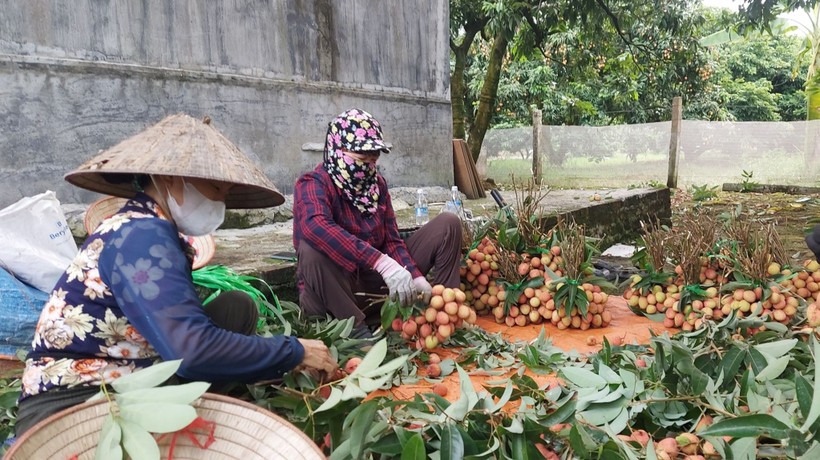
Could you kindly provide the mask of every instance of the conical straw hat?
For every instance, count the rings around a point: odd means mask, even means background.
[[[316,460],[326,458],[314,442],[303,432],[286,420],[266,410],[247,402],[221,395],[207,393],[193,403],[198,415],[207,421],[215,422],[214,441],[207,449],[198,448],[185,434],[177,438],[174,450],[174,459],[202,459],[221,460],[226,459],[261,460]],[[103,423],[110,410],[108,401],[101,399],[71,407],[49,417],[28,430],[15,442],[3,458],[7,460],[42,459],[65,459],[74,456],[82,460],[94,458],[94,453]],[[158,442],[162,458],[168,458],[171,436],[166,435]]]
[[[184,114],[176,114],[100,153],[65,176],[67,181],[79,187],[105,194],[129,198],[136,193],[130,179],[136,174],[161,175],[217,180],[236,184],[228,193],[226,200],[226,208],[260,208],[277,206],[283,203],[284,199],[275,186],[255,164],[230,141],[211,125],[209,117],[201,121]]]

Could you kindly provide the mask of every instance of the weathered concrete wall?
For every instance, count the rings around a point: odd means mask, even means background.
[[[672,226],[671,193],[668,188],[650,190],[645,189],[625,190],[617,190],[614,197],[574,209],[564,209],[554,212],[550,212],[550,216],[543,221],[543,228],[549,229],[555,226],[559,219],[575,221],[578,225],[585,225],[587,236],[601,238],[599,246],[602,250],[615,243],[632,241],[642,234],[641,222],[648,223],[660,222],[665,225]]]
[[[125,0],[0,0],[0,208],[20,198],[51,188],[63,202],[90,202],[98,196],[66,184],[61,176],[93,154],[180,110],[195,116],[209,115],[219,129],[255,159],[283,192],[290,192],[297,176],[320,161],[322,153],[305,144],[322,144],[328,120],[349,107],[360,107],[373,113],[385,125],[385,135],[395,152],[382,158],[381,167],[391,186],[439,185],[452,183],[451,120],[449,96],[448,1],[408,0],[387,3],[370,0],[263,0],[240,2],[226,0],[173,2]]]

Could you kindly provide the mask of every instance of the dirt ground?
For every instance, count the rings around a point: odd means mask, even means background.
[[[744,215],[762,223],[775,222],[786,253],[791,259],[792,264],[802,264],[803,261],[815,257],[806,245],[804,238],[816,223],[820,223],[820,194],[794,195],[779,193],[757,193],[719,192],[715,198],[703,201],[695,201],[689,192],[677,189],[672,198],[673,224],[683,213],[706,212],[714,216],[727,215],[738,210]]]

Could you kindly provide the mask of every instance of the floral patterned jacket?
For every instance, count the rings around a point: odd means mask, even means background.
[[[175,226],[159,214],[157,204],[145,194],[138,194],[116,214],[106,219],[87,240],[50,295],[37,324],[31,351],[26,362],[21,399],[47,391],[110,381],[161,360],[183,359],[178,374],[184,378],[212,381],[253,381],[276,378],[302,361],[304,349],[295,337],[272,337],[246,336],[218,328],[204,313],[191,278],[191,259],[187,254],[189,247],[179,236]]]

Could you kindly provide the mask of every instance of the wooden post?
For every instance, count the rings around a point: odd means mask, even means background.
[[[671,131],[669,153],[669,163],[668,170],[667,187],[671,189],[677,188],[679,156],[682,112],[682,99],[679,95],[673,98],[672,108]]]
[[[541,157],[540,153],[541,147],[541,124],[542,114],[541,110],[533,109],[532,114],[533,140],[532,169],[535,185],[541,185]]]

